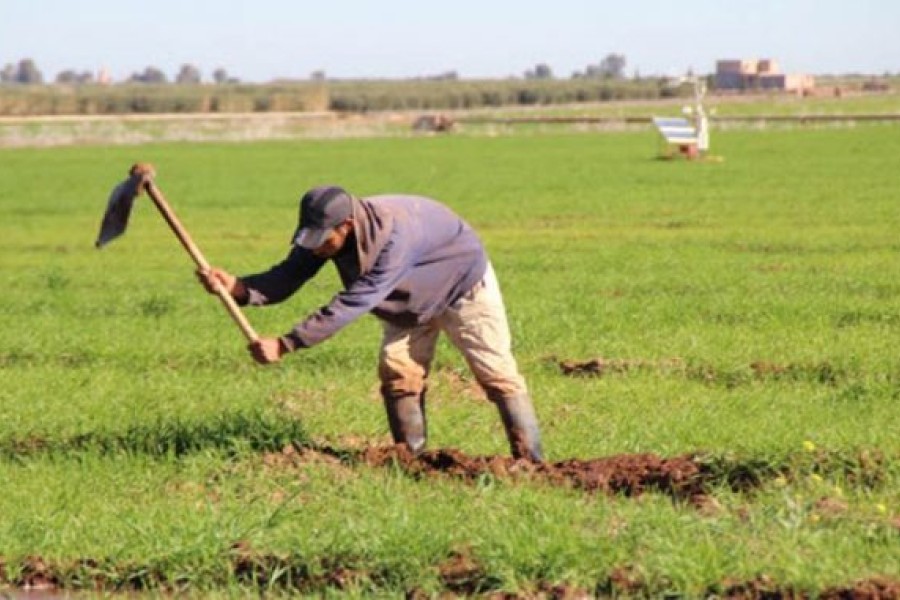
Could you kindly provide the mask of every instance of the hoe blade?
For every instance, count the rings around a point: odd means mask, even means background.
[[[134,201],[139,194],[142,181],[141,177],[133,176],[114,187],[111,192],[95,246],[99,249],[125,232]]]

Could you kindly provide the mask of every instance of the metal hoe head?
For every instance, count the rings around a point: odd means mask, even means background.
[[[152,166],[145,163],[138,163],[131,167],[128,178],[114,187],[110,195],[97,239],[94,246],[99,249],[124,233],[127,227],[134,201],[143,189],[145,182],[154,176],[154,172]]]
[[[155,171],[149,163],[136,163],[129,169],[129,178],[116,186],[111,192],[95,246],[99,249],[125,232],[135,199],[145,191],[181,244],[191,257],[200,271],[207,271],[210,267],[208,262],[177,217],[154,182]],[[233,297],[221,284],[216,284],[215,292],[228,312],[248,341],[252,344],[259,342],[259,337],[244,315]]]

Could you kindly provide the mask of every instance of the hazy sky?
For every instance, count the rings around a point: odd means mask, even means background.
[[[537,63],[547,63],[557,76],[566,77],[614,51],[627,57],[627,73],[678,75],[691,68],[697,73],[712,72],[716,58],[771,57],[779,61],[784,71],[819,74],[857,72],[877,74],[900,71],[900,0],[626,0],[611,2],[600,0],[458,0],[442,2],[403,0],[256,0],[252,2],[233,0],[0,0],[0,65],[31,57],[49,81],[62,69],[91,70],[106,67],[116,81],[152,65],[162,69],[171,79],[184,62],[198,66],[206,80],[217,66],[245,81],[267,81],[278,77],[303,78],[320,69],[330,77],[407,77],[457,71],[462,78],[519,76]]]

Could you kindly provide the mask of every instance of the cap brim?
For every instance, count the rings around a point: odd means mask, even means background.
[[[315,249],[322,245],[327,239],[332,230],[328,229],[323,229],[301,228],[294,239],[294,244],[307,249]]]

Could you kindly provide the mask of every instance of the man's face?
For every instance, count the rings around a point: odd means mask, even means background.
[[[349,235],[353,228],[353,223],[352,219],[348,219],[332,230],[330,234],[323,243],[311,251],[316,257],[328,259],[336,255],[344,246]]]

